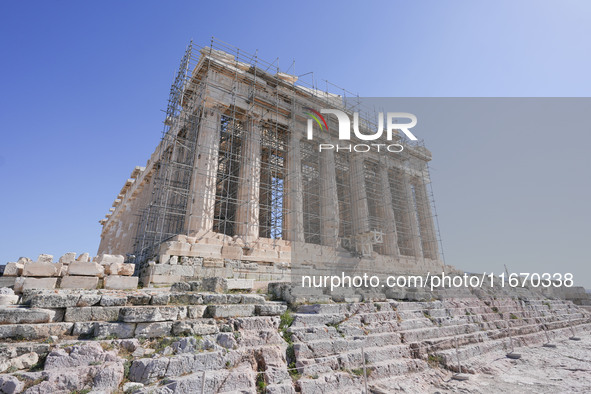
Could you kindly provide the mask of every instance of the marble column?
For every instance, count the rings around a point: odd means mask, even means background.
[[[418,214],[418,222],[420,229],[422,248],[424,257],[434,260],[438,258],[438,245],[434,223],[434,219],[431,212],[431,206],[427,191],[426,184],[421,178],[415,178],[414,183],[416,203]]]
[[[319,161],[320,193],[321,237],[321,241],[322,245],[333,247],[338,247],[339,218],[339,213],[337,187],[336,178],[334,150],[326,150],[320,153]]]
[[[354,153],[352,153],[350,157],[350,175],[349,177],[351,194],[351,213],[353,233],[354,236],[369,232],[369,213],[365,183],[365,179],[363,159],[361,155]],[[370,254],[373,248],[370,243],[366,247],[367,249],[365,254]]]
[[[200,121],[199,128],[199,132],[193,165],[193,171],[191,179],[191,187],[192,197],[189,202],[190,203],[185,222],[189,235],[200,235],[212,230],[214,221],[214,211],[216,195],[216,182],[218,167],[218,158],[220,137],[221,121],[221,117],[219,109],[215,108],[204,108]]]
[[[303,130],[305,130],[305,124],[294,121],[289,131],[289,139],[287,157],[287,171],[285,177],[286,186],[284,186],[285,196],[284,204],[285,208],[285,215],[284,232],[286,240],[303,243],[305,240],[304,236],[303,213],[303,203],[302,168],[300,148],[300,143]]]
[[[259,119],[249,118],[246,123],[246,129],[242,141],[238,188],[236,221],[237,221],[236,233],[240,236],[247,242],[251,242],[257,239],[259,235],[259,207],[260,187],[261,165],[261,132]]]
[[[423,254],[421,244],[421,237],[420,235],[417,217],[417,207],[415,203],[415,195],[413,191],[413,186],[411,178],[405,171],[403,174],[404,200],[404,205],[405,219],[408,224],[410,232],[409,237],[409,246],[412,251],[413,257],[422,258]]]
[[[393,204],[392,203],[392,196],[388,174],[388,168],[384,165],[379,165],[379,176],[381,187],[381,193],[382,201],[378,206],[379,214],[383,221],[383,236],[382,253],[386,255],[398,257],[400,254],[398,246],[398,239],[396,231],[396,222]]]

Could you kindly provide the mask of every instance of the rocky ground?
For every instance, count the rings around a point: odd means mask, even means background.
[[[564,337],[553,342],[558,348],[546,348],[539,345],[520,348],[515,351],[523,356],[518,360],[507,359],[504,350],[481,355],[477,360],[479,372],[468,375],[468,381],[457,381],[452,379],[453,373],[441,368],[436,367],[420,373],[394,378],[388,383],[383,382],[374,386],[370,384],[370,389],[377,393],[401,392],[416,393],[577,393],[591,393],[591,336],[586,334],[580,337],[582,341],[572,341]]]
[[[92,341],[64,341],[56,343],[29,343],[23,342],[1,347],[4,355],[9,348],[29,346],[32,350],[51,349],[45,360],[37,358],[37,353],[32,352],[10,359],[10,370],[20,370],[0,375],[0,392],[5,393],[62,393],[152,392],[157,393],[186,392],[200,392],[200,386],[186,386],[187,390],[175,390],[176,386],[167,385],[167,379],[151,385],[145,385],[130,380],[143,380],[147,377],[145,368],[133,367],[132,361],[150,356],[156,360],[177,355],[197,353],[207,349],[213,350],[217,345],[196,337],[187,337],[176,340],[166,338],[155,340],[141,340],[135,339]],[[471,367],[478,369],[478,373],[468,374],[468,381],[452,380],[453,372],[434,364],[420,372],[397,376],[375,383],[370,378],[368,384],[369,391],[377,394],[394,392],[425,393],[550,393],[572,392],[582,393],[591,391],[591,336],[586,332],[579,341],[570,341],[566,337],[555,340],[556,348],[547,348],[540,345],[520,348],[516,351],[523,356],[518,360],[508,359],[503,351],[490,352],[472,361]],[[253,372],[247,361],[245,365],[225,366],[228,371],[235,369],[233,379],[254,380]],[[351,393],[361,393],[362,389],[356,386],[339,391]],[[257,392],[257,387],[247,390],[241,389],[235,392]],[[263,392],[262,385],[258,391]]]

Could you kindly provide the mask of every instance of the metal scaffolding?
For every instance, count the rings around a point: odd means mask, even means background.
[[[181,61],[179,69],[171,86],[162,134],[162,138],[155,154],[160,158],[154,169],[155,175],[149,185],[149,191],[145,192],[149,199],[147,206],[138,210],[134,253],[139,262],[154,255],[158,246],[168,239],[183,232],[188,199],[191,197],[190,182],[192,174],[200,117],[204,86],[191,84],[191,70],[196,66],[192,41],[188,46]]]
[[[161,140],[151,159],[153,163],[143,176],[144,187],[134,192],[135,234],[131,249],[140,263],[158,255],[161,244],[180,234],[194,236],[195,221],[201,221],[223,239],[235,240],[240,237],[246,249],[259,238],[272,245],[279,240],[297,240],[293,217],[300,215],[304,243],[320,245],[332,242],[327,224],[335,225],[336,248],[345,248],[354,255],[391,254],[392,247],[384,243],[393,238],[400,256],[438,260],[440,252],[427,159],[421,158],[422,142],[412,142],[399,135],[395,141],[403,141],[412,151],[383,155],[353,155],[343,151],[334,152],[329,160],[334,169],[326,173],[316,142],[293,136],[303,130],[307,119],[297,110],[312,104],[319,108],[336,108],[349,114],[359,112],[359,127],[367,131],[377,129],[374,108],[365,108],[359,96],[325,81],[325,90],[318,89],[318,82],[311,73],[296,76],[280,72],[278,59],[270,63],[213,38],[207,47],[188,46],[171,87]],[[336,120],[327,116],[329,130],[338,130]],[[211,221],[199,215],[194,212],[211,212]],[[296,153],[298,166],[294,167],[290,150]],[[361,203],[367,214],[359,220]],[[334,136],[322,135],[328,141],[334,141]],[[385,206],[391,207],[392,216],[388,216]],[[335,177],[334,181],[327,181],[326,176]],[[325,212],[335,212],[336,219]],[[223,96],[223,106],[217,101]],[[335,197],[327,203],[327,196]]]

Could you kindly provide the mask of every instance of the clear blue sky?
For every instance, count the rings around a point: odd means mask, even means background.
[[[4,1],[0,3],[0,123],[3,135],[0,141],[0,264],[22,256],[36,257],[40,252],[60,255],[69,251],[97,253],[100,230],[99,223],[134,166],[144,164],[158,142],[170,84],[184,48],[191,38],[203,46],[213,36],[269,60],[277,58],[284,69],[296,58],[296,74],[314,71],[316,75],[365,96],[586,96],[591,92],[591,4],[587,1],[395,1],[369,2],[360,6],[338,1],[323,2],[103,1]],[[483,243],[464,245],[454,226],[457,204],[444,205],[454,194],[443,190],[438,203],[445,245],[448,262],[468,269]],[[434,166],[451,154],[447,148],[430,146],[434,153]],[[462,164],[478,172],[478,163],[471,160]],[[439,169],[436,181],[445,183],[446,173]],[[589,264],[588,254],[581,254],[579,264]],[[576,180],[588,186],[589,178]]]

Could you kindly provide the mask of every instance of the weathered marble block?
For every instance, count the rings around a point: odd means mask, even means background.
[[[118,276],[113,275],[105,277],[104,282],[104,288],[107,289],[123,290],[130,289],[136,289],[137,287],[139,278],[131,276]]]
[[[60,276],[62,268],[62,264],[58,263],[56,264],[49,262],[33,262],[29,263],[25,263],[23,269],[22,276],[43,277],[47,277]]]
[[[96,262],[100,264],[105,264],[118,263],[123,264],[125,259],[124,256],[120,255],[101,254],[96,258]]]
[[[3,276],[21,276],[24,268],[24,264],[19,263],[15,262],[9,262],[8,264],[7,262],[4,272]]]
[[[74,262],[68,265],[68,274],[76,276],[93,276],[100,277],[104,276],[104,267],[100,264],[89,262]]]
[[[87,289],[96,289],[98,285],[99,277],[83,276],[69,276],[62,278],[60,288],[66,288]]]

